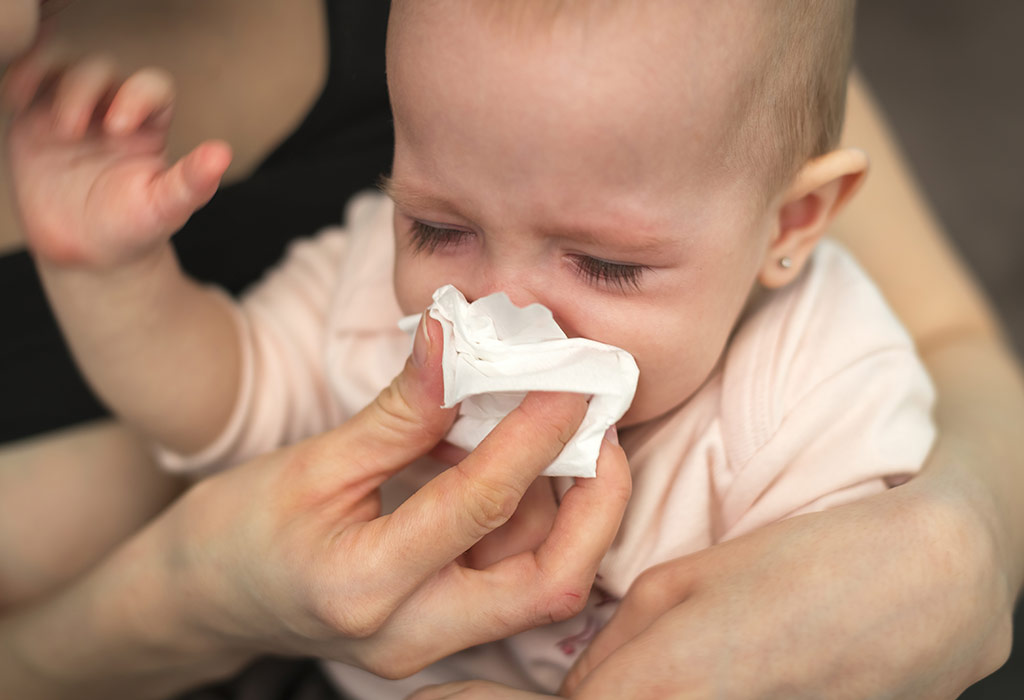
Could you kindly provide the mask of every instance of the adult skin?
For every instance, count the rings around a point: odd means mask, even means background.
[[[585,396],[532,393],[473,453],[440,474],[390,515],[381,516],[378,488],[388,477],[433,448],[449,429],[455,411],[442,409],[441,329],[422,324],[412,357],[398,377],[369,407],[335,430],[207,479],[185,493],[171,508],[62,592],[0,620],[0,696],[20,698],[159,698],[230,673],[263,652],[338,659],[387,676],[406,675],[453,651],[578,613],[586,599],[600,559],[612,541],[629,496],[629,472],[622,449],[606,440],[599,459],[597,479],[581,480],[565,495],[551,533],[537,548],[512,555],[477,571],[455,561],[486,534],[506,523],[529,486],[574,433],[586,410]],[[494,612],[494,599],[502,600],[500,615]]]

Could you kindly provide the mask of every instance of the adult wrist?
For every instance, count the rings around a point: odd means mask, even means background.
[[[185,493],[173,508],[156,519],[117,553],[124,563],[113,568],[123,575],[125,599],[119,607],[116,619],[122,620],[124,637],[135,640],[141,652],[163,664],[192,669],[191,673],[213,677],[229,673],[256,656],[258,650],[220,623],[225,611],[218,604],[219,600],[211,589],[224,580],[223,571],[195,559],[186,529],[188,524],[172,517],[189,493]]]
[[[905,517],[896,529],[924,547],[925,561],[948,582],[934,595],[948,624],[959,624],[958,634],[963,640],[974,639],[970,644],[972,668],[968,682],[974,682],[992,673],[1006,661],[1012,646],[1012,618],[1018,583],[1012,557],[1007,556],[998,505],[990,492],[959,465],[972,463],[970,444],[960,446],[941,436],[927,469],[911,482],[898,488],[909,500],[903,501]]]

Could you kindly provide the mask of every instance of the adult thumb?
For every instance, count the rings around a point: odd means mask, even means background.
[[[428,452],[443,438],[453,423],[456,413],[455,409],[443,409],[443,379],[441,369],[443,336],[440,324],[425,314],[416,331],[413,350],[402,371],[368,406],[346,423],[334,431],[332,437],[342,438],[345,452],[344,458],[352,469],[362,471],[365,477],[379,476],[382,480]]]

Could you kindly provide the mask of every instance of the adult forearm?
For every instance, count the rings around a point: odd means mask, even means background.
[[[44,598],[81,576],[151,519],[184,489],[184,482],[156,468],[145,442],[114,421],[101,421],[0,447],[0,611]]]
[[[1002,338],[1000,324],[984,294],[951,245],[940,221],[932,213],[881,113],[862,80],[855,76],[849,95],[846,145],[864,147],[871,157],[872,170],[862,190],[836,222],[832,233],[848,246],[867,269],[910,332],[937,385],[940,441],[927,467],[937,482],[947,484],[960,500],[971,505],[991,534],[1012,592],[1019,591],[1024,573],[1024,448],[1019,429],[1024,419],[1024,388],[1021,381],[1021,364]]]
[[[216,291],[196,284],[182,274],[170,245],[137,262],[103,271],[64,268],[40,260],[39,269],[52,306],[80,366],[95,390],[116,413],[146,434],[171,448],[185,453],[197,450],[212,440],[226,423],[235,399],[239,382],[240,348],[238,333],[226,298]]]
[[[187,628],[185,617],[178,614],[188,603],[188,590],[176,589],[167,568],[140,551],[146,540],[143,536],[122,547],[91,573],[54,598],[8,615],[0,621],[0,696],[25,700],[69,698],[161,698],[211,679],[230,674],[247,659],[210,646],[201,634]]]
[[[1024,584],[1024,510],[1020,506],[1024,496],[1024,440],[1019,429],[1024,422],[1024,383],[1018,361],[997,335],[983,333],[966,333],[933,345],[922,355],[938,387],[937,421],[942,438],[928,465],[955,493],[969,501],[991,534],[998,558],[1002,564],[1011,598],[1017,595]]]

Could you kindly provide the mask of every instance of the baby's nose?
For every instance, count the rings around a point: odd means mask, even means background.
[[[476,284],[466,289],[460,289],[466,297],[469,302],[499,292],[507,294],[512,303],[518,307],[522,308],[534,303],[540,304],[546,307],[552,312],[555,322],[571,337],[578,335],[574,326],[565,314],[564,304],[548,289],[544,289],[543,285],[525,283],[506,279],[502,280],[496,279],[488,283]]]
[[[485,267],[475,271],[468,283],[468,288],[461,290],[469,302],[500,292],[504,292],[517,307],[524,307],[532,303],[540,303],[544,304],[543,295],[538,292],[537,285],[531,282],[528,269],[520,271],[508,268]]]

